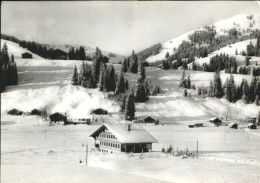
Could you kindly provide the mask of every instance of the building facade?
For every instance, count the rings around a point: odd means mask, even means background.
[[[95,146],[99,148],[101,152],[131,152],[135,153],[146,152],[152,151],[152,143],[157,143],[157,140],[148,133],[145,129],[141,127],[141,125],[135,123],[133,124],[110,124],[106,123],[102,125],[89,136],[93,137],[95,140]]]

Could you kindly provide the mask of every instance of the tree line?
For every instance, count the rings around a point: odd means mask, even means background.
[[[2,50],[1,48],[0,56],[1,60],[0,61],[0,69],[1,67],[0,74],[0,92],[2,92],[5,90],[6,86],[15,85],[17,85],[18,77],[17,69],[13,54],[12,56],[11,54],[11,58],[10,60],[8,52],[8,48],[6,44],[6,42],[3,46]]]
[[[43,44],[32,41],[30,41],[20,40],[13,36],[9,36],[4,34],[1,34],[2,39],[8,40],[19,44],[21,47],[26,48],[33,53],[34,53],[44,58],[49,59],[61,59],[80,60],[92,60],[91,56],[90,55],[86,55],[85,50],[86,49],[82,46],[81,46],[78,48],[70,47],[69,53],[66,52],[58,49],[54,49],[52,48],[47,44]],[[63,53],[57,53],[58,51]]]
[[[230,102],[235,102],[239,100],[243,100],[243,102],[247,104],[252,103],[256,103],[254,104],[259,105],[260,87],[260,81],[259,77],[254,76],[250,82],[250,83],[245,79],[243,79],[240,85],[235,83],[234,76],[231,74],[229,78],[228,77],[224,85],[222,82],[220,75],[220,72],[215,72],[213,78],[213,79],[210,83],[209,89],[197,88],[197,94],[199,95],[203,94],[208,96],[211,97],[221,98],[224,97]]]

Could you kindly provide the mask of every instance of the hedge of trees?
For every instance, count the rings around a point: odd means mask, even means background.
[[[8,48],[6,44],[7,43],[5,43],[0,53],[0,59],[1,57],[0,64],[0,92],[2,92],[5,90],[6,86],[15,85],[17,85],[18,77],[17,69],[13,54],[12,56],[11,54],[11,58],[10,60],[8,52]]]

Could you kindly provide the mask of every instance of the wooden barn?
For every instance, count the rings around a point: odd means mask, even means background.
[[[43,113],[41,111],[37,109],[33,109],[30,114],[33,115],[39,115],[39,116]]]
[[[62,114],[62,113],[57,112],[52,114],[49,116],[51,122],[58,122],[63,121],[65,124],[67,122],[67,118],[66,114]]]
[[[214,117],[209,120],[210,122],[210,123],[216,124],[214,125],[218,126],[222,124],[222,119],[221,121],[218,117]]]
[[[22,115],[23,113],[24,112],[17,109],[13,109],[9,111],[8,110],[7,114],[12,115]]]
[[[31,53],[27,52],[23,53],[22,54],[22,58],[32,58],[33,57]]]
[[[95,140],[95,146],[99,146],[99,149],[103,152],[131,152],[135,153],[146,152],[152,151],[152,143],[158,143],[158,141],[150,134],[139,124],[135,123],[130,124],[128,123],[104,123],[104,124],[97,128],[94,132],[90,134],[90,137],[93,137]]]
[[[155,119],[150,116],[147,116],[142,119],[138,120],[139,123],[146,123],[144,124],[148,123],[155,124],[159,124],[159,120]]]

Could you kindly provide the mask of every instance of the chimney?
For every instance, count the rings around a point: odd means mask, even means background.
[[[131,124],[126,125],[128,126],[128,131],[131,131]]]

